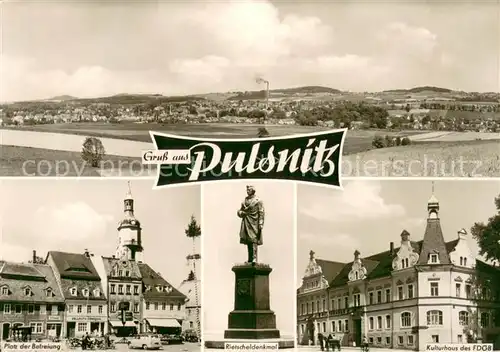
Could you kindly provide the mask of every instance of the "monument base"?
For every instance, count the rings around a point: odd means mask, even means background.
[[[243,339],[247,340],[276,339],[280,339],[280,332],[276,327],[276,317],[274,312],[270,310],[269,293],[269,275],[272,270],[268,265],[257,263],[258,264],[246,263],[244,264],[236,265],[231,269],[235,274],[235,309],[229,313],[228,320],[228,328],[224,333],[224,339]]]

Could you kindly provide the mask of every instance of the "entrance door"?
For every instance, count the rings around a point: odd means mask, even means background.
[[[354,330],[353,332],[354,336],[353,337],[354,341],[356,344],[356,346],[360,346],[362,341],[361,330],[361,320],[360,318],[358,319],[354,319],[353,322],[353,326]]]
[[[10,328],[10,324],[8,323],[4,323],[2,329],[2,339],[5,340],[9,339]]]
[[[71,338],[75,337],[76,323],[74,322],[68,322],[67,325],[67,337],[70,338]]]
[[[99,323],[95,322],[91,322],[90,326],[90,330],[92,334],[97,333],[95,334],[102,332],[99,329]]]

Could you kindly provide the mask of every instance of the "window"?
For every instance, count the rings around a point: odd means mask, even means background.
[[[172,304],[170,304],[170,311],[173,311],[174,309],[174,305]],[[313,303],[314,303],[314,302],[313,301]]]
[[[409,262],[408,258],[405,258],[401,260],[402,268],[408,268],[409,266]]]
[[[465,290],[466,298],[469,298],[467,299],[471,298],[471,285],[467,284],[465,286]]]
[[[344,331],[347,332],[349,331],[349,327],[348,320],[345,320],[344,323]]]
[[[456,283],[456,297],[460,297],[461,295],[461,285],[460,283]]]
[[[74,306],[72,305],[68,305],[68,312],[70,313],[74,312],[73,311]]]
[[[460,325],[461,325],[465,326],[469,324],[469,313],[466,311],[460,311],[459,314],[459,319]]]
[[[43,323],[41,322],[32,322],[31,324],[30,322],[31,332],[34,334],[42,334],[43,332]]]
[[[375,318],[371,317],[369,319],[369,330],[374,330],[374,319]]]
[[[429,260],[431,264],[438,264],[438,254],[432,254],[431,253],[430,258]]]
[[[337,331],[336,330],[336,326],[335,321],[332,321],[331,326],[332,333],[333,332]]]
[[[337,309],[341,309],[341,299],[339,299],[341,298],[337,299]]]
[[[463,343],[463,335],[459,334],[461,335],[457,335],[457,342],[459,343]]]
[[[83,322],[79,322],[78,324],[77,322],[77,331],[80,332],[86,332],[87,330],[87,323]]]
[[[104,306],[100,305],[98,307],[98,314],[103,314],[103,307]]]
[[[134,295],[138,295],[139,293],[139,287],[138,285],[134,285]]]
[[[377,291],[377,303],[382,303],[382,291]]]
[[[386,329],[390,329],[391,327],[391,315],[386,315]]]
[[[158,310],[158,304],[156,301],[154,304],[154,310]]]
[[[129,276],[129,272],[127,269],[125,272],[125,276],[128,277]]]
[[[146,310],[149,310],[150,308],[150,302],[146,302]]]
[[[369,294],[369,303],[370,305],[374,304],[374,294],[375,293],[371,292]]]
[[[52,289],[50,288],[49,288],[45,291],[46,297],[52,297],[53,295]]]
[[[126,285],[126,294],[129,295],[131,294],[131,286],[130,285]]]
[[[47,305],[46,308],[46,313],[47,315],[51,315],[52,313],[52,305]]]
[[[27,287],[27,288],[24,289],[24,292],[25,296],[31,296],[31,289]]]
[[[139,303],[134,303],[134,312],[137,313],[139,312]]]
[[[386,345],[390,345],[391,343],[391,338],[390,337],[386,337]]]
[[[95,289],[93,294],[94,294],[95,297],[99,297],[100,295],[100,290],[99,289]]]
[[[383,317],[379,316],[377,318],[377,328],[378,330],[382,329],[382,318]]]
[[[439,343],[439,335],[432,335],[432,342],[435,343]]]
[[[162,310],[166,310],[166,304],[164,301],[162,304]]]
[[[485,312],[482,312],[480,318],[480,323],[482,328],[488,328],[490,324],[490,317],[489,313]]]
[[[463,259],[463,266],[467,266],[467,259],[465,256]]]
[[[76,296],[77,294],[77,290],[76,288],[72,288],[70,289],[70,293],[72,296]]]
[[[4,286],[3,285],[1,292],[2,295],[7,295],[9,294],[9,290],[8,287]]]
[[[4,304],[4,306],[3,313],[6,314],[10,314],[11,312],[11,305],[9,304]]]
[[[385,292],[385,297],[386,295],[385,300],[387,302],[391,302],[391,291],[390,289],[386,289]]]
[[[316,311],[315,306],[315,302],[311,302],[312,310],[313,313],[317,312]]]
[[[339,321],[338,324],[338,331],[341,332],[342,332],[342,321]]]
[[[430,285],[430,292],[431,296],[439,296],[439,284],[436,282],[431,282]]]
[[[118,276],[121,277],[123,276],[123,271],[122,270],[118,270]]]
[[[326,306],[326,301],[324,298],[322,303],[323,305],[323,311],[327,311]]]
[[[323,332],[326,332],[326,322],[323,322],[322,324]]]
[[[408,335],[408,338],[407,339],[408,345],[413,345],[414,341],[414,336],[412,335]]]
[[[373,337],[370,337],[369,340],[369,344],[373,344],[374,342],[374,341]]]
[[[180,302],[177,306],[177,310],[180,311],[181,310],[181,306]]]
[[[411,327],[411,313],[409,312],[405,312],[401,313],[401,327]]]
[[[110,292],[111,294],[115,294],[116,292],[116,288],[115,284],[111,284],[110,287]]]
[[[407,286],[408,294],[408,299],[412,299],[414,296],[414,288],[412,284],[410,284]]]
[[[82,313],[82,305],[78,305],[77,308],[77,312],[78,314]]]
[[[353,297],[354,301],[354,306],[357,307],[355,306],[360,306],[361,304],[361,295],[359,294],[355,294]]]
[[[400,286],[398,288],[398,298],[399,300],[403,300],[404,298],[404,293],[403,288],[404,287]]]
[[[15,313],[18,314],[22,314],[22,306],[20,305],[15,305]]]
[[[463,258],[461,255],[460,260],[460,265],[463,266]]]
[[[116,303],[114,302],[112,302],[110,306],[110,312],[112,313],[116,312]]]
[[[344,308],[348,308],[349,306],[348,301],[348,297],[344,297]]]
[[[87,307],[87,314],[91,314],[92,312],[92,307],[93,306],[89,305]]]
[[[83,296],[88,297],[89,295],[89,290],[85,288],[85,289],[82,290],[82,292]]]
[[[377,337],[377,344],[379,344],[379,346],[382,342],[382,337]]]
[[[118,294],[121,294],[119,295],[123,294],[123,285],[118,285]]]
[[[398,336],[398,343],[399,345],[403,345],[404,344],[404,340],[403,336]]]
[[[443,315],[442,311],[436,310],[432,310],[427,312],[427,325],[434,326],[439,325],[443,325]]]

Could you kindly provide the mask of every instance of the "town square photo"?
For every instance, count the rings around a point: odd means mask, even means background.
[[[292,182],[256,181],[250,183],[230,181],[232,182],[210,183],[202,186],[203,238],[203,281],[209,283],[203,286],[203,334],[204,346],[209,349],[224,348],[224,342],[261,342],[277,343],[280,348],[294,348],[295,311],[295,186]]]
[[[190,351],[200,350],[201,327],[200,198],[199,185],[153,191],[151,180],[145,179],[129,182],[125,179],[61,179],[55,180],[5,179],[0,182],[0,341],[7,342],[51,341],[61,342],[68,348],[126,349],[132,347]]]
[[[141,164],[142,151],[155,149],[149,131],[212,139],[272,137],[303,134],[342,128],[348,128],[344,145],[342,174],[346,177],[500,177],[499,143],[500,139],[499,39],[500,27],[498,0],[413,1],[287,1],[281,0],[159,1],[52,1],[2,0],[2,53],[0,71],[0,176],[52,176],[127,177],[156,175],[156,166]]]
[[[476,342],[493,343],[499,350],[500,334],[500,288],[499,249],[500,185],[497,180],[464,181],[450,180],[434,181],[348,180],[343,190],[330,190],[319,187],[299,185],[297,193],[297,335],[300,348],[307,350],[316,350],[328,343],[334,347],[373,347],[379,350],[425,350],[428,344],[472,343]]]

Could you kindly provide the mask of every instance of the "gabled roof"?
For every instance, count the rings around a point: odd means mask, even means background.
[[[103,262],[107,278],[116,277],[113,274],[115,266],[123,264],[124,261],[130,273],[129,279],[141,280],[141,273],[137,262],[133,260],[128,260],[120,259],[116,258],[102,257]]]
[[[441,226],[439,219],[428,219],[421,248],[420,255],[419,259],[417,264],[427,264],[429,259],[429,255],[433,253],[438,254],[440,264],[451,264],[451,262],[442,231]]]
[[[316,259],[316,263],[321,267],[323,275],[328,282],[329,283],[340,273],[345,264],[340,262],[331,261],[320,259]]]
[[[81,279],[82,280],[100,281],[100,277],[91,260],[91,259],[84,254],[50,251],[47,257],[51,257],[56,267],[58,274],[63,278],[75,280]]]
[[[0,301],[13,301],[31,303],[63,303],[64,300],[60,290],[54,273],[52,269],[49,265],[41,264],[26,264],[7,262],[2,262],[1,268],[2,272],[10,273],[5,275],[0,275],[0,287],[7,287],[10,293],[6,296],[0,294]],[[30,288],[30,295],[26,295],[25,288]]]
[[[151,268],[148,264],[144,263],[138,263],[139,268],[141,273],[143,285],[147,286],[151,288],[150,290],[143,290],[144,298],[149,299],[174,298],[179,298],[185,300],[187,297],[182,293],[165,280],[162,276]],[[158,286],[165,287],[170,287],[173,289],[169,292],[163,290],[159,291],[155,288]]]
[[[71,279],[61,278],[61,289],[66,300],[96,301],[106,301],[106,297],[105,295],[100,281],[90,280],[75,279]],[[71,289],[76,287],[76,296],[71,294]],[[85,296],[83,293],[84,288],[88,290],[89,295]],[[99,290],[99,296],[95,296],[94,293],[95,290]]]

